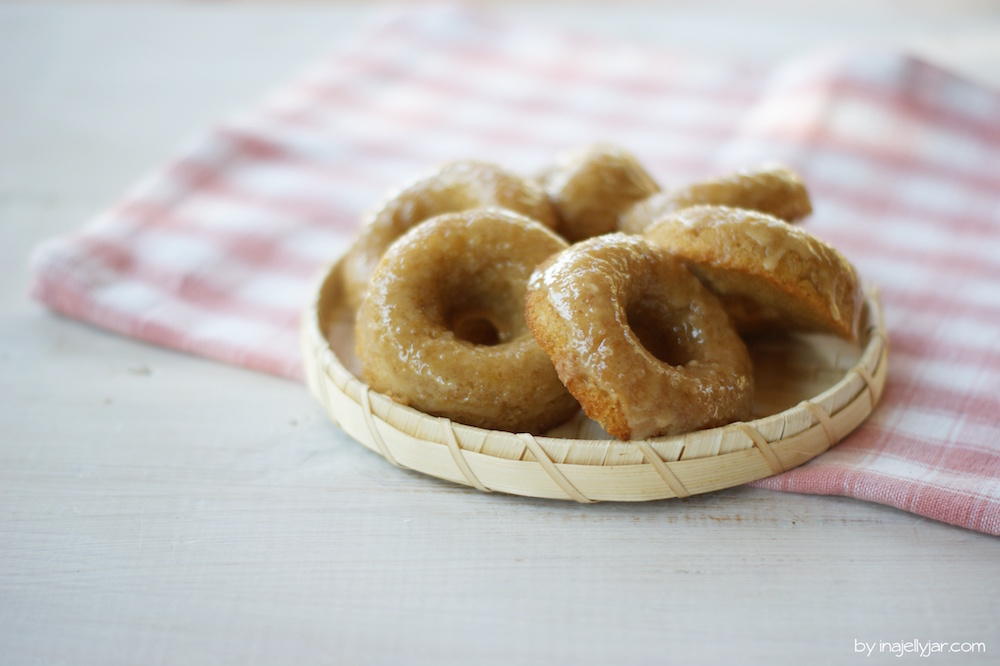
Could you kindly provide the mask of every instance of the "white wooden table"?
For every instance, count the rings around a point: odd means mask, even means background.
[[[483,494],[396,469],[338,432],[301,385],[135,343],[53,315],[29,299],[26,257],[40,239],[75,229],[205,124],[255,100],[362,25],[372,11],[359,5],[1,5],[0,14],[0,664],[492,664],[845,663],[895,659],[892,651],[907,641],[985,642],[988,654],[932,655],[927,664],[997,663],[1000,653],[1000,540],[851,499],[780,494],[745,487],[691,499],[638,505],[578,505]],[[981,80],[1000,85],[1000,19],[982,3],[960,3],[956,12],[921,3],[904,16],[869,2],[800,6],[773,1],[761,9],[716,3],[677,10],[563,5],[496,9],[595,31],[770,62],[836,40],[896,41]]]

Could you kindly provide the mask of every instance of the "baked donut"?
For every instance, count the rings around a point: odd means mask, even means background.
[[[657,219],[675,211],[697,205],[722,205],[759,211],[789,222],[794,222],[812,213],[811,203],[806,187],[796,173],[787,168],[776,165],[763,165],[756,168],[738,171],[712,179],[697,182],[659,192],[635,204],[619,217],[619,229],[628,233],[640,233]]]
[[[742,334],[751,334],[766,330],[795,330],[829,332],[852,340],[857,339],[863,297],[855,269],[836,249],[814,237],[800,227],[793,226],[764,213],[720,206],[698,206],[685,209],[661,219],[646,230],[645,237],[682,260],[721,300]]]
[[[746,346],[736,332],[717,298],[680,262],[640,236],[614,233],[585,240],[550,258],[536,269],[529,282],[526,300],[526,317],[533,336],[551,358],[559,377],[582,406],[587,415],[618,439],[640,439],[720,425],[750,417],[753,401],[752,367]]]
[[[558,211],[561,223],[557,231],[572,243],[617,230],[619,215],[635,203],[659,191],[659,187],[634,156],[625,150],[611,145],[599,144],[589,148],[560,156],[553,165],[538,175],[536,179],[548,194]]]
[[[563,239],[539,223],[503,209],[480,209],[438,216],[417,225],[392,244],[379,263],[356,317],[356,347],[365,379],[372,388],[425,413],[484,428],[539,433],[569,419],[580,407],[561,383],[548,357],[535,343],[524,319],[524,301],[527,281],[535,265],[567,246]]]
[[[379,259],[392,242],[417,223],[439,214],[493,206],[504,208],[520,213],[554,229],[558,223],[557,213],[543,190],[537,185],[491,163],[472,161],[456,161],[448,164],[399,191],[380,207],[363,223],[357,236],[341,262],[341,273],[347,305],[354,310],[359,306]]]

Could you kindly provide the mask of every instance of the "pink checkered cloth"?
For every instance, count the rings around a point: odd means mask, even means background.
[[[298,319],[321,270],[346,247],[363,211],[380,201],[391,188],[447,160],[478,157],[528,174],[549,162],[556,153],[601,141],[619,144],[636,154],[662,185],[677,184],[770,160],[782,161],[804,175],[816,209],[804,228],[836,245],[881,292],[891,343],[890,373],[881,405],[867,421],[834,449],[802,467],[756,484],[780,491],[852,496],[982,532],[1000,535],[1000,94],[898,53],[870,51],[817,54],[771,69],[601,40],[472,11],[425,9],[399,11],[380,20],[354,42],[251,109],[208,130],[79,233],[45,242],[34,255],[34,295],[54,310],[145,341],[296,379],[302,376],[297,338]]]

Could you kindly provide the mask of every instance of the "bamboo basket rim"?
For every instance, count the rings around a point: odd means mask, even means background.
[[[326,333],[340,306],[339,261],[325,272],[301,320],[300,337],[307,385],[333,422],[351,437],[395,465],[484,491],[586,503],[600,501],[643,501],[682,497],[724,489],[788,471],[823,453],[859,426],[875,408],[882,394],[888,371],[888,340],[877,288],[866,287],[859,359],[829,388],[777,413],[683,435],[628,441],[519,433],[483,429],[424,414],[371,389],[349,369],[330,344]],[[711,453],[685,457],[684,450],[707,447]]]

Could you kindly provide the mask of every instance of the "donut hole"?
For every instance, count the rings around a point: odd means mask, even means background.
[[[444,287],[439,294],[439,302],[443,305],[444,325],[457,339],[477,346],[495,346],[511,341],[527,327],[524,321],[524,292],[519,275],[514,280],[500,272],[496,260],[473,260],[470,265],[461,266],[449,274]]]
[[[658,360],[666,364],[677,367],[684,366],[698,358],[699,331],[690,324],[686,317],[688,313],[670,308],[661,303],[648,300],[640,300],[628,305],[626,312],[628,325],[642,346]]]
[[[453,313],[449,322],[449,327],[458,339],[477,345],[491,346],[499,344],[501,340],[500,329],[490,313],[482,310],[472,310]]]

